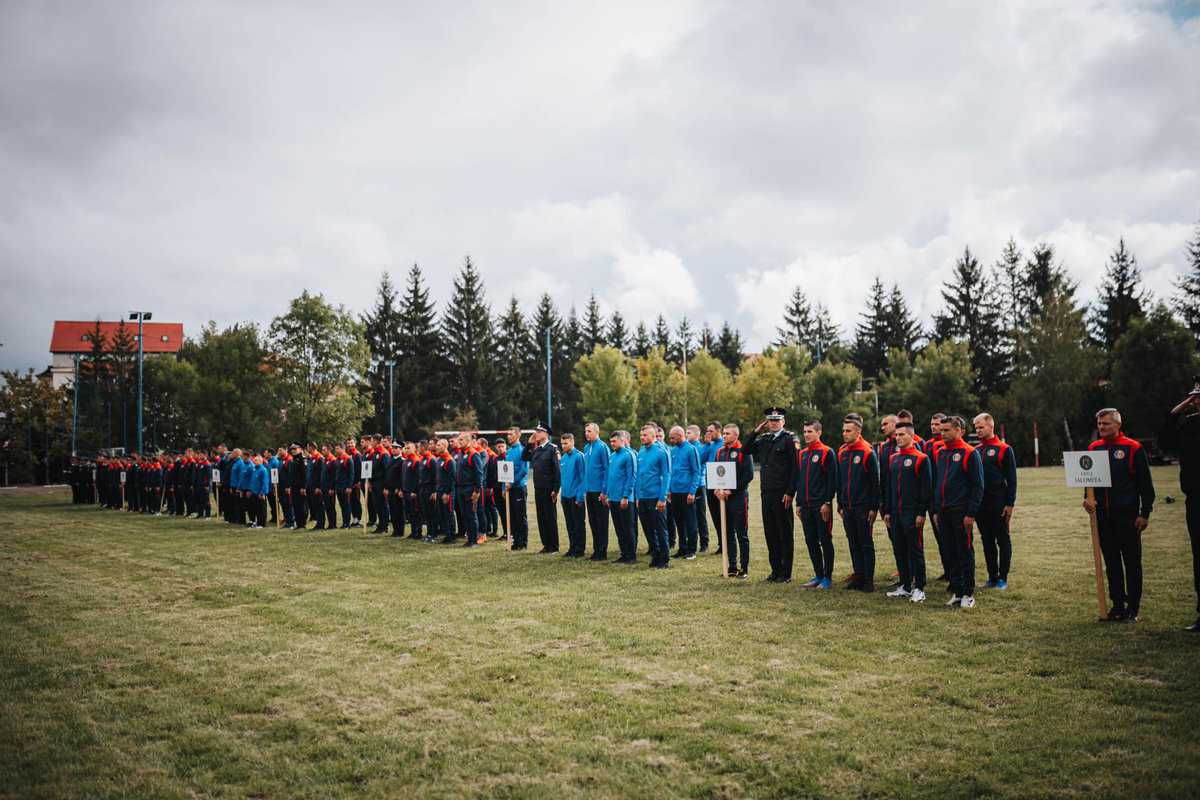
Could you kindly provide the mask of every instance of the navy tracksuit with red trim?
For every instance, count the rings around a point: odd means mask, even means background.
[[[869,515],[878,511],[880,504],[880,475],[876,454],[868,443],[860,438],[856,443],[843,445],[838,452],[838,482],[837,486],[838,508],[848,539],[855,579],[854,585],[860,588],[873,589],[875,566],[875,552],[872,537],[872,526]]]
[[[937,451],[934,494],[931,510],[938,515],[941,538],[938,546],[944,546],[943,557],[949,561],[947,574],[952,593],[957,596],[973,596],[974,590],[975,559],[973,545],[973,529],[966,526],[965,517],[975,518],[983,500],[984,483],[982,461],[976,449],[959,439],[953,443],[947,443]]]
[[[976,449],[981,455],[984,477],[984,498],[976,518],[983,547],[989,582],[1000,580],[1007,581],[1011,562],[1012,547],[1008,521],[1003,514],[1004,509],[1015,505],[1017,486],[1017,472],[1014,450],[997,437],[993,436],[986,440],[982,440]]]
[[[430,462],[436,469],[437,507],[440,524],[440,531],[443,536],[443,542],[452,542],[456,535],[455,494],[457,486],[457,465],[453,457],[447,454],[435,456]]]
[[[1121,434],[1111,440],[1100,439],[1089,444],[1088,451],[1108,451],[1112,488],[1094,488],[1097,525],[1101,549],[1104,559],[1113,612],[1135,618],[1139,614],[1142,592],[1141,538],[1134,524],[1137,517],[1149,518],[1155,498],[1147,454],[1140,443]]]
[[[832,579],[834,560],[834,548],[831,535],[833,522],[832,504],[838,485],[837,455],[832,449],[818,440],[798,452],[797,485],[794,499],[816,579]],[[820,511],[825,504],[831,507],[828,521],[822,519]]]
[[[754,465],[752,456],[746,454],[740,441],[736,441],[732,446],[722,446],[713,458],[715,462],[735,463],[737,486],[726,500],[726,513],[728,520],[725,553],[729,570],[732,575],[735,569],[748,574],[749,560],[748,515],[748,488],[754,477]]]
[[[902,587],[908,591],[926,588],[926,574],[923,540],[923,524],[918,524],[917,520],[926,516],[933,494],[933,463],[922,451],[912,445],[895,451],[891,456],[882,487],[884,513],[889,514],[893,548]]]

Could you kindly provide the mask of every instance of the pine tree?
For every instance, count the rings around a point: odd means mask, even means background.
[[[1134,254],[1128,250],[1122,236],[1117,247],[1110,256],[1097,300],[1090,316],[1089,325],[1093,342],[1109,354],[1117,341],[1127,330],[1132,319],[1144,317],[1146,309],[1151,301],[1150,295],[1141,288],[1141,275]]]
[[[1018,347],[1021,333],[1028,324],[1026,299],[1028,290],[1024,277],[1023,256],[1011,236],[993,267],[993,284],[996,288],[1000,318],[999,323],[1004,336],[1001,344],[1005,362],[1005,375],[1012,376],[1020,359]]]
[[[519,423],[535,417],[538,397],[539,376],[535,368],[538,349],[527,326],[516,297],[512,296],[505,314],[498,321],[496,333],[495,363],[503,388],[497,399],[497,415],[500,427]]]
[[[777,336],[772,345],[778,347],[789,345],[807,345],[812,337],[813,320],[811,308],[801,287],[796,285],[784,311],[784,320],[783,325],[777,328]]]
[[[887,364],[887,350],[889,343],[888,307],[883,284],[877,275],[870,289],[866,303],[867,307],[860,315],[861,319],[855,329],[855,337],[851,354],[851,361],[865,377],[881,378],[885,373]]]
[[[685,315],[677,327],[669,356],[670,360],[681,365],[695,356],[694,335],[689,321]]]
[[[644,322],[639,322],[635,331],[630,347],[629,355],[634,358],[644,358],[648,356],[654,345],[646,328]]]
[[[578,406],[580,395],[578,387],[571,377],[575,364],[590,350],[586,350],[586,333],[573,305],[568,314],[563,330],[562,364],[554,378],[556,408],[555,423],[560,430],[572,430],[578,427]]]
[[[813,320],[810,338],[806,343],[812,351],[815,363],[821,363],[830,351],[839,347],[841,339],[841,330],[833,321],[827,307],[819,302],[813,310]]]
[[[451,407],[460,412],[474,409],[483,427],[492,427],[495,423],[496,410],[493,401],[496,388],[493,378],[492,357],[494,346],[489,307],[486,302],[484,285],[478,271],[467,255],[460,273],[454,280],[452,295],[442,319],[442,330],[449,366],[445,379],[450,388]]]
[[[1023,294],[1025,308],[1022,315],[1024,324],[1031,324],[1035,318],[1041,314],[1045,304],[1045,299],[1057,290],[1062,292],[1068,302],[1072,302],[1077,287],[1069,278],[1061,263],[1055,264],[1055,252],[1053,246],[1047,243],[1039,243],[1033,250],[1024,270],[1023,282],[1026,288]]]
[[[596,347],[606,343],[605,324],[594,292],[590,297],[585,309],[585,313],[582,326],[583,330],[583,348],[586,353],[591,353]]]
[[[389,422],[389,389],[395,389],[389,383],[389,365],[398,359],[401,318],[396,291],[389,274],[385,270],[378,285],[376,302],[372,311],[362,316],[365,337],[370,353],[370,365],[368,371],[368,381],[373,412],[373,416],[363,423],[368,432],[387,431]]]
[[[566,344],[563,323],[548,293],[543,293],[531,320],[530,326],[536,345],[533,370],[539,376],[537,385],[541,387],[540,400],[535,405],[535,418],[556,424],[561,423],[566,397],[563,390],[566,384],[570,382],[570,366],[566,359]],[[548,330],[550,334],[550,351],[551,383],[553,398],[553,412],[548,421],[544,393],[546,382],[546,335]]]
[[[897,284],[894,283],[888,299],[886,321],[886,332],[887,351],[896,350],[902,351],[911,358],[914,353],[917,342],[922,338],[923,333],[919,323],[909,309],[907,302]]]
[[[710,347],[711,354],[724,364],[731,374],[736,374],[740,367],[744,358],[743,345],[740,333],[727,322],[723,323],[721,331],[716,340]]]
[[[623,352],[625,351],[629,344],[628,337],[628,332],[623,317],[619,311],[614,310],[609,322],[605,338],[607,345]]]
[[[1176,284],[1176,293],[1171,301],[1175,311],[1194,336],[1196,344],[1196,350],[1200,353],[1200,224],[1197,224],[1195,238],[1186,244],[1186,251],[1188,258],[1188,272],[1178,278]]]
[[[657,317],[651,339],[652,346],[657,347],[661,349],[665,358],[668,357],[671,351],[671,333],[664,317],[661,314]]]
[[[934,340],[939,344],[948,341],[961,341],[965,343],[974,375],[972,393],[984,402],[995,392],[1002,391],[1007,385],[1007,362],[1002,347],[1005,334],[1001,327],[1001,303],[987,274],[969,248],[965,248],[962,256],[956,261],[951,279],[943,288],[941,294],[943,303],[934,316]]]
[[[428,427],[435,420],[445,417],[448,410],[446,349],[435,316],[435,310],[419,266],[414,263],[409,272],[406,290],[400,304],[400,327],[397,344],[399,356],[396,371],[397,386],[403,386],[403,391],[397,389],[395,407],[397,432],[403,431],[406,438],[422,438],[421,433],[428,435]]]

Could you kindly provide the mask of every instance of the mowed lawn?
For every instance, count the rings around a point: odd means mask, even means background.
[[[798,533],[795,584],[769,585],[756,496],[752,505],[752,581],[724,580],[712,555],[662,571],[631,567],[504,551],[496,542],[474,551],[349,532],[244,531],[219,523],[148,518],[69,505],[67,493],[0,495],[0,795],[7,797],[674,797],[1195,797],[1200,791],[1200,638],[1179,630],[1194,618],[1190,556],[1175,468],[1154,469],[1159,502],[1144,540],[1147,577],[1141,624],[1097,625],[1088,522],[1058,469],[1022,470],[1010,591],[980,593],[975,610],[947,609],[939,586],[924,606],[853,592],[804,592],[809,558]],[[894,564],[880,523],[877,583],[885,587]],[[849,571],[844,535],[837,525],[838,578]]]

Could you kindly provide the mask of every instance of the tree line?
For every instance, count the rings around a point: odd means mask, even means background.
[[[967,414],[985,408],[995,415],[1024,463],[1031,463],[1035,422],[1043,455],[1085,445],[1092,433],[1092,412],[1105,404],[1122,408],[1131,435],[1153,437],[1166,410],[1200,372],[1200,228],[1186,247],[1188,266],[1169,298],[1154,299],[1144,287],[1136,258],[1122,239],[1109,257],[1096,301],[1085,307],[1051,243],[1039,243],[1026,254],[1011,240],[988,266],[967,247],[956,261],[928,329],[915,317],[902,286],[874,280],[852,332],[842,332],[823,305],[810,303],[805,285],[793,287],[773,341],[760,353],[747,355],[741,333],[726,321],[717,332],[684,318],[628,321],[618,308],[605,317],[594,294],[581,311],[560,312],[547,293],[529,307],[512,297],[494,309],[479,271],[468,256],[453,280],[450,299],[438,310],[420,266],[411,266],[401,288],[383,273],[371,309],[359,315],[306,291],[267,326],[242,322],[220,329],[212,322],[184,343],[177,358],[147,358],[144,363],[144,442],[147,450],[221,441],[259,447],[291,440],[320,440],[394,429],[411,439],[436,429],[493,428],[549,418],[557,429],[576,429],[587,419],[612,429],[647,419],[756,422],[763,407],[778,403],[790,408],[792,425],[807,417],[838,421],[850,409],[864,415],[871,431],[882,414],[908,407],[920,420],[939,410]],[[109,341],[96,325],[80,363],[76,449],[83,453],[107,447],[135,447],[136,340],[124,322]],[[33,371],[4,374],[0,423],[5,463],[17,480],[48,475],[50,462],[67,458],[75,392],[36,387]],[[547,410],[547,366],[552,406]]]

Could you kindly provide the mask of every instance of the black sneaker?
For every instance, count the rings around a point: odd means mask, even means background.
[[[1195,633],[1200,633],[1200,617],[1198,617],[1196,621],[1191,625],[1184,628],[1185,631]]]
[[[1100,620],[1104,622],[1121,622],[1124,618],[1125,614],[1124,611],[1113,608],[1108,613],[1106,617]]]
[[[590,561],[594,561],[598,562],[603,561],[607,561],[607,555],[605,554],[594,553],[589,559]]]
[[[477,547],[478,545],[477,541],[469,537],[466,542],[462,546],[465,548],[470,548]]]

